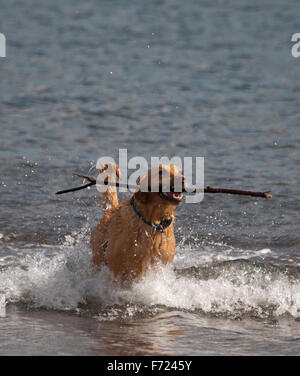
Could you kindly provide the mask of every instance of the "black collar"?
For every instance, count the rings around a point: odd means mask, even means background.
[[[167,219],[163,220],[158,224],[147,221],[143,216],[138,210],[136,206],[134,195],[133,195],[130,201],[130,203],[138,217],[145,223],[157,230],[163,232],[164,229],[171,225],[173,219],[171,217]]]

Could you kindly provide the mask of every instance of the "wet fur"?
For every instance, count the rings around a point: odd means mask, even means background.
[[[119,203],[117,192],[114,187],[109,187],[107,191],[101,195],[101,205],[104,210],[103,216],[99,223],[92,232],[90,242],[93,253],[93,261],[99,268],[105,263],[117,279],[125,280],[133,280],[142,276],[147,269],[159,263],[165,264],[173,262],[175,251],[175,240],[173,224],[174,224],[176,204],[161,198],[157,192],[136,192],[135,195],[136,206],[139,212],[150,222],[158,223],[164,219],[171,217],[173,218],[172,224],[161,232],[144,223],[137,215],[130,204],[130,200],[132,196]],[[115,181],[115,175],[120,176],[120,172],[117,165],[107,164],[99,171],[104,172],[109,166],[116,173],[109,177],[109,181]],[[176,166],[170,166],[162,165],[169,169],[171,178],[176,174],[181,174]]]

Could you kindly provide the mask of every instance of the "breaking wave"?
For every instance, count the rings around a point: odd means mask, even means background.
[[[79,233],[67,235],[63,244],[59,246],[43,246],[36,250],[22,249],[22,255],[0,257],[0,314],[5,309],[5,305],[13,303],[23,303],[30,307],[72,311],[92,315],[100,320],[113,320],[117,318],[126,318],[138,315],[154,315],[159,312],[174,309],[196,312],[200,314],[234,318],[253,317],[257,318],[274,317],[289,315],[296,319],[300,318],[300,271],[298,267],[281,267],[272,265],[256,258],[271,253],[269,249],[257,251],[228,250],[218,251],[191,248],[178,244],[177,254],[173,265],[150,270],[138,281],[128,287],[116,285],[107,269],[96,270],[91,263],[91,252],[88,245],[87,229]]]

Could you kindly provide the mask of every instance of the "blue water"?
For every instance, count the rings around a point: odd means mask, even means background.
[[[78,1],[13,0],[1,3],[0,32],[6,35],[6,58],[0,58],[0,181],[1,197],[0,230],[0,354],[62,354],[135,355],[152,354],[196,355],[299,354],[300,280],[299,185],[300,181],[299,120],[300,59],[291,56],[291,35],[299,31],[299,2],[295,0],[209,1],[176,0],[144,1]],[[96,205],[97,190],[93,189],[56,197],[55,191],[82,183],[71,172],[97,174],[93,167],[100,156],[111,156],[117,160],[119,148],[127,148],[129,157],[142,155],[150,161],[151,156],[205,156],[205,185],[266,191],[272,191],[273,198],[269,200],[222,195],[206,195],[202,204],[187,204],[178,208],[176,223],[177,252],[172,268],[148,275],[131,290],[110,291],[107,271],[97,274],[90,263],[89,234],[101,215]],[[79,334],[83,341],[74,343]]]

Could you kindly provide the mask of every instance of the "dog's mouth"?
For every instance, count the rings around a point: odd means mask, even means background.
[[[178,192],[162,192],[161,195],[161,197],[170,201],[177,203],[181,202],[183,197],[183,194]]]

